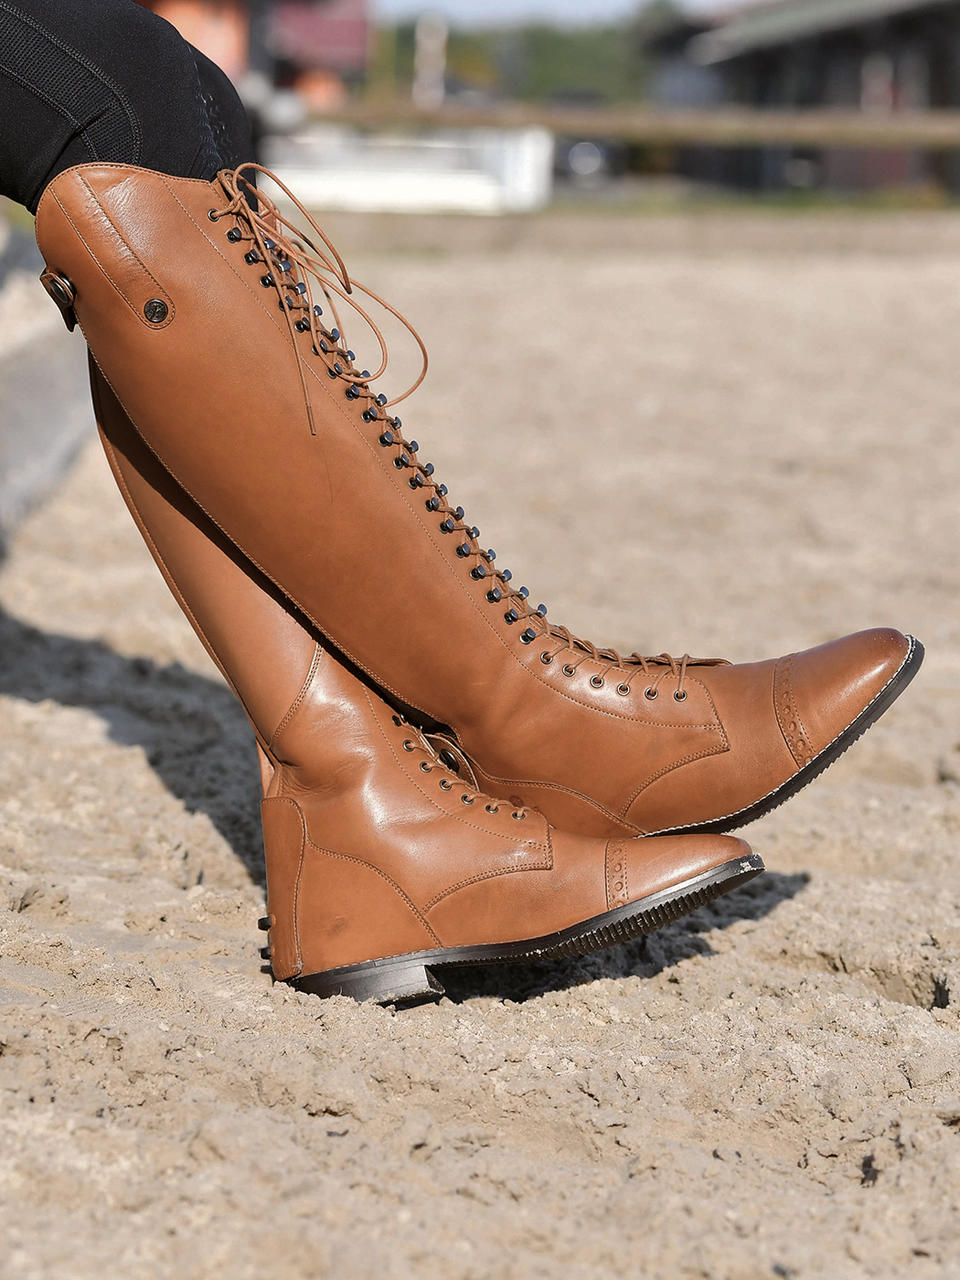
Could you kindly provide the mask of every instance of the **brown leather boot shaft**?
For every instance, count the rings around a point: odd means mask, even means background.
[[[609,841],[554,832],[540,814],[486,797],[444,766],[429,743],[318,643],[316,636],[185,495],[140,440],[109,387],[94,366],[90,373],[102,442],[119,487],[162,573],[201,639],[237,693],[255,724],[264,770],[263,816],[272,968],[280,979],[299,979],[413,954],[450,954],[451,949],[483,948],[553,935],[712,876],[711,890],[749,878],[763,866],[743,843],[726,837],[682,837]]]
[[[51,273],[47,284],[69,315],[75,313],[96,357],[137,430],[183,489],[309,620],[380,687],[452,729],[489,791],[541,807],[552,822],[598,836],[678,829],[727,829],[762,813],[815,776],[893,701],[917,669],[923,651],[915,641],[889,630],[861,633],[828,649],[793,655],[788,666],[616,655],[548,624],[499,570],[435,476],[373,393],[329,315],[320,322],[310,304],[320,276],[333,291],[351,285],[332,249],[323,264],[285,231],[266,200],[255,215],[242,199],[235,173],[205,184],[123,166],[85,165],[58,176],[42,199],[37,236]]]

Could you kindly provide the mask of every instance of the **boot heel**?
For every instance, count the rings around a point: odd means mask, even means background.
[[[383,1004],[438,998],[444,994],[444,988],[424,962],[415,958],[399,957],[394,959],[373,961],[291,979],[290,983],[298,990],[322,997],[344,995],[359,1001],[374,1001]]]

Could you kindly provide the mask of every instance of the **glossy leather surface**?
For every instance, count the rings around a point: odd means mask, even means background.
[[[249,564],[180,489],[144,445],[95,367],[91,367],[92,385],[102,442],[121,491],[162,573],[201,639],[231,684],[253,722],[265,768],[263,814],[272,966],[280,979],[413,951],[541,937],[678,883],[751,852],[745,842],[718,835],[607,840],[557,832],[540,814],[487,798],[441,764],[426,742],[372,690],[327,652],[314,631]]]
[[[629,678],[600,653],[579,653],[573,670],[539,643],[527,644],[457,555],[456,544],[378,439],[379,424],[365,421],[305,332],[292,340],[274,290],[261,285],[262,266],[250,265],[208,211],[224,203],[219,185],[174,178],[125,166],[85,165],[58,176],[43,198],[37,221],[38,239],[49,268],[74,285],[76,314],[99,364],[138,431],[179,484],[299,611],[384,690],[453,730],[488,791],[540,807],[557,826],[598,836],[663,830],[736,814],[782,785],[853,720],[904,663],[909,641],[894,630],[865,632],[777,663],[689,665],[678,681],[674,666],[637,667]],[[161,324],[146,317],[153,301],[163,302]],[[243,647],[248,638],[234,634],[223,643]]]

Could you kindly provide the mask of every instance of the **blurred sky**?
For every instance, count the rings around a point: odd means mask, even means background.
[[[478,25],[520,21],[530,17],[582,24],[619,18],[636,11],[639,0],[374,0],[374,10],[380,18],[410,18],[428,10],[446,15],[451,21],[464,25]],[[720,7],[719,0],[686,0],[686,7],[700,9]]]

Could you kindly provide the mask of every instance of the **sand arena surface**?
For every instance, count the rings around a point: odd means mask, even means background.
[[[958,224],[952,217],[871,223],[714,218],[692,225],[565,220],[455,231],[442,255],[423,244],[350,263],[419,322],[435,360],[429,383],[402,415],[485,536],[557,619],[603,643],[753,659],[879,622],[915,630],[929,650],[922,674],[883,722],[812,789],[746,832],[771,868],[765,878],[638,946],[547,967],[462,972],[441,1004],[400,1012],[298,995],[258,972],[262,891],[252,736],[151,565],[92,442],[64,488],[27,521],[0,571],[0,1272],[5,1277],[442,1277],[687,1278],[956,1277],[960,1274],[960,619],[958,607]],[[344,249],[360,244],[362,226],[345,222]]]

